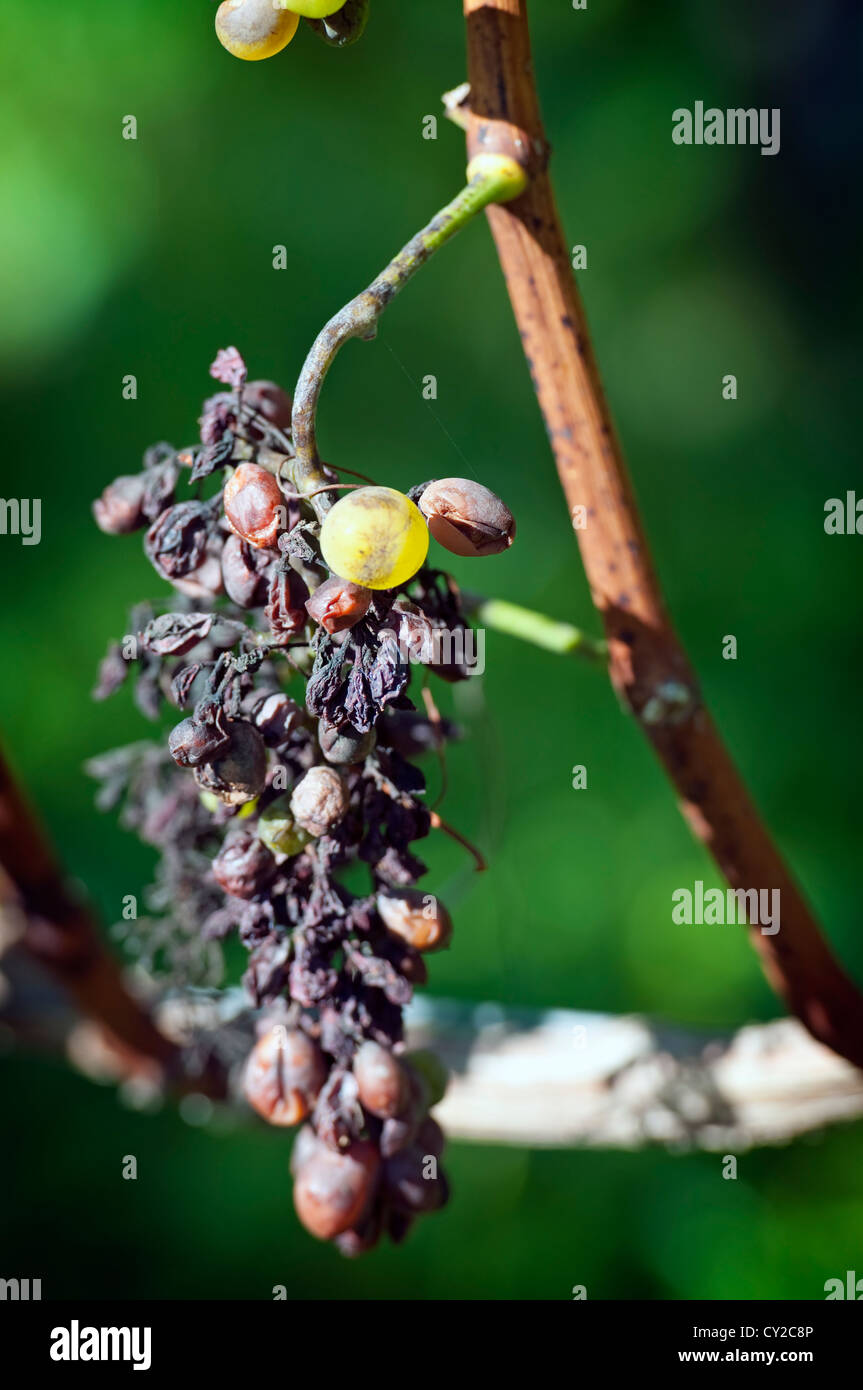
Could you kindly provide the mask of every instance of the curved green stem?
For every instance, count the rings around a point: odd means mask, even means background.
[[[340,348],[351,338],[372,339],[376,334],[378,320],[386,307],[423,264],[462,227],[491,203],[508,201],[514,193],[511,162],[505,162],[484,168],[419,232],[405,245],[374,281],[333,316],[318,335],[305,361],[295,392],[292,421],[292,433],[296,457],[284,466],[297,492],[304,495],[317,493],[312,504],[321,519],[334,503],[326,485],[331,481],[322,470],[316,443],[316,413],[323,381]]]
[[[552,619],[547,616],[504,600],[482,598],[463,594],[463,604],[466,612],[481,625],[531,643],[544,649],[559,654],[576,654],[590,661],[605,665],[608,660],[608,647],[605,641],[590,637],[574,625]]]

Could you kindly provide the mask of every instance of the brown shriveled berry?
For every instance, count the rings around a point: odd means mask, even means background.
[[[291,638],[302,631],[307,621],[305,602],[308,597],[308,589],[303,579],[291,566],[286,558],[276,564],[271,572],[268,601],[265,611],[265,616],[274,639],[278,645],[286,645]]]
[[[221,568],[225,590],[232,601],[241,608],[261,607],[267,600],[270,580],[270,568],[274,559],[267,552],[248,544],[238,535],[232,532],[226,539],[221,553]]]
[[[175,589],[192,599],[213,598],[222,593],[223,585],[221,568],[219,560],[214,554],[208,554],[201,565],[184,577],[171,580]]]
[[[369,1252],[378,1244],[382,1233],[383,1213],[373,1212],[370,1219],[366,1221],[360,1229],[351,1229],[336,1236],[333,1242],[341,1254],[348,1259],[353,1259]]]
[[[321,1239],[328,1240],[359,1225],[372,1203],[379,1179],[380,1161],[376,1148],[368,1141],[357,1141],[340,1154],[322,1146],[301,1165],[294,1187],[294,1205],[300,1221],[311,1234]]]
[[[202,566],[207,558],[207,544],[213,528],[213,509],[211,504],[188,501],[168,507],[153,522],[146,535],[144,543],[145,552],[153,565],[162,576],[172,582],[190,576]]]
[[[318,741],[325,758],[329,763],[348,766],[364,761],[375,745],[376,737],[374,728],[362,734],[349,724],[338,726],[330,724],[322,717],[318,726]]]
[[[416,1138],[416,1146],[424,1155],[441,1156],[445,1146],[445,1136],[440,1126],[431,1116],[427,1116],[422,1122]]]
[[[387,1160],[384,1166],[384,1180],[387,1198],[397,1209],[410,1214],[437,1210],[445,1204],[448,1196],[448,1189],[445,1177],[439,1170],[436,1155],[425,1153],[415,1144],[400,1151]]]
[[[428,983],[428,967],[420,954],[400,938],[394,937],[390,942],[387,956],[399,973],[413,985],[422,986]]]
[[[450,741],[461,737],[461,729],[445,718],[434,722],[413,711],[395,711],[388,709],[384,719],[380,721],[378,727],[385,745],[394,749],[407,759],[412,759],[439,748],[442,740]]]
[[[211,791],[223,802],[230,805],[239,805],[252,800],[263,791],[266,777],[266,749],[259,731],[246,720],[233,720],[228,725],[229,742],[226,750],[215,760],[195,768],[194,777],[202,789]]]
[[[315,1042],[299,1029],[288,1029],[283,1025],[274,1025],[260,1038],[250,1054],[246,1064],[243,1083],[244,1094],[250,1105],[272,1125],[291,1126],[306,1118],[326,1079],[327,1071],[323,1055]]]
[[[258,548],[270,548],[275,547],[286,516],[284,501],[280,488],[273,474],[256,464],[242,462],[235,470],[225,485],[223,500],[225,516],[231,528],[241,539]]]
[[[410,1087],[407,1075],[391,1051],[370,1039],[358,1049],[353,1061],[353,1071],[357,1082],[359,1099],[364,1108],[372,1114],[383,1119],[396,1117],[404,1110],[410,1099]]]
[[[373,1249],[380,1241],[383,1231],[385,1213],[382,1204],[376,1203],[357,1226],[334,1237],[334,1244],[341,1254],[347,1258],[355,1258]]]
[[[508,548],[514,540],[516,527],[512,514],[502,501],[490,490],[471,480],[460,478],[447,478],[429,484],[420,496],[418,505],[426,519],[431,533],[439,543],[452,553],[467,557],[476,557],[500,553]]]
[[[93,503],[93,514],[99,528],[107,534],[118,535],[131,533],[147,523],[143,507],[146,489],[146,480],[143,474],[119,476],[103,490],[101,497]]]
[[[296,1178],[307,1162],[317,1153],[326,1147],[316,1134],[311,1124],[304,1124],[297,1134],[293,1146],[289,1165],[292,1176]]]
[[[349,629],[366,615],[373,596],[372,591],[352,582],[334,577],[320,585],[306,602],[305,606],[310,616],[331,634]]]
[[[348,807],[348,794],[344,783],[334,768],[320,765],[310,769],[295,787],[291,797],[290,808],[295,821],[313,836],[320,836],[335,826],[343,819]]]
[[[262,696],[256,696],[249,709],[250,716],[269,747],[277,748],[286,742],[290,736],[302,723],[303,712],[295,701],[282,692],[278,691]]]
[[[234,394],[229,392],[221,392],[204,400],[201,416],[199,420],[201,441],[205,447],[219,444],[227,430],[235,430],[237,421],[236,410],[236,400]]]
[[[276,383],[266,380],[256,380],[246,384],[243,390],[243,404],[254,410],[268,422],[286,434],[291,432],[292,404],[290,396]],[[253,428],[250,432],[256,438],[259,431]]]
[[[264,892],[276,874],[276,860],[257,835],[247,829],[228,837],[213,862],[212,870],[215,880],[229,896],[250,899]]]
[[[404,940],[415,949],[422,952],[429,952],[445,948],[451,940],[453,927],[449,912],[437,899],[416,889],[405,888],[398,892],[378,893],[376,901],[378,911],[387,929]]]
[[[380,1152],[384,1159],[391,1157],[411,1144],[416,1138],[419,1122],[419,1117],[413,1105],[403,1116],[389,1118],[383,1121],[379,1142]]]
[[[193,717],[188,717],[175,726],[169,735],[168,746],[171,757],[177,765],[184,768],[195,767],[204,763],[215,755],[220,755],[228,749],[229,735],[223,724],[206,722]]]

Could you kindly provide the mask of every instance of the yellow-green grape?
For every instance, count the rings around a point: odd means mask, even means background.
[[[276,0],[222,0],[215,18],[216,34],[221,44],[233,55],[244,60],[261,60],[277,54],[288,45],[297,31],[299,18],[295,11],[283,8]]]
[[[393,588],[408,581],[423,564],[429,548],[429,534],[425,521],[417,507],[407,496],[392,488],[369,486],[354,490],[337,502],[327,514],[321,528],[320,543],[323,556],[330,569],[341,578],[377,590]]]
[[[346,0],[285,0],[290,9],[300,16],[317,19],[326,17],[333,14],[344,6]]]
[[[258,835],[262,842],[274,853],[291,857],[297,854],[314,838],[303,828],[297,824],[290,810],[291,793],[285,793],[269,805],[261,815],[258,824]]]

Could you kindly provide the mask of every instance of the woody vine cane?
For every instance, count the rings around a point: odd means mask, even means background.
[[[706,845],[732,889],[771,888],[781,892],[782,926],[776,937],[750,932],[769,981],[813,1036],[856,1064],[863,1065],[863,995],[834,958],[805,899],[781,857],[703,702],[696,678],[665,609],[630,482],[605,399],[583,309],[569,263],[548,171],[539,169],[521,198],[487,213],[568,506],[585,506],[589,524],[576,532],[592,595],[606,628],[612,682],[657,753],[679,797],[681,809],[695,835]],[[545,150],[546,144],[533,75],[525,0],[465,0],[470,94],[459,115],[468,128],[468,150]]]

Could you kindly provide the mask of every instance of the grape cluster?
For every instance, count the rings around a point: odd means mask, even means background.
[[[197,944],[211,974],[214,945],[235,932],[249,953],[244,981],[258,1014],[258,1040],[244,1068],[244,1092],[253,1109],[275,1126],[301,1126],[292,1158],[296,1210],[308,1230],[352,1255],[373,1246],[383,1233],[399,1241],[417,1215],[444,1205],[448,1184],[439,1163],[444,1137],[429,1112],[444,1092],[441,1068],[430,1055],[405,1051],[401,1011],[427,976],[425,956],[450,944],[453,924],[443,904],[414,887],[425,870],[413,847],[432,827],[423,774],[410,759],[439,748],[456,732],[446,720],[417,712],[408,695],[412,664],[418,660],[450,681],[469,675],[463,652],[440,653],[434,634],[465,630],[458,590],[445,574],[425,567],[430,535],[460,555],[498,554],[513,541],[514,518],[494,494],[468,479],[446,479],[420,485],[408,496],[388,487],[341,485],[334,470],[324,468],[324,498],[297,494],[289,480],[293,458],[290,399],[275,383],[248,380],[239,352],[226,348],[210,369],[225,388],[204,402],[198,443],[184,450],[161,444],[147,451],[141,472],[115,479],[93,506],[98,525],[111,535],[143,530],[146,556],[174,591],[170,605],[143,605],[134,611],[128,637],[108,650],[96,694],[110,695],[134,668],[138,705],[153,719],[167,706],[182,715],[164,744],[132,746],[95,760],[105,806],[124,800],[124,820],[160,851],[151,924],[136,923],[139,951],[190,978]],[[354,893],[344,879],[365,865],[366,890]],[[185,473],[193,495],[179,501],[176,492]]]
[[[215,23],[217,37],[225,49],[239,59],[255,61],[270,57],[282,51],[294,39],[301,18],[306,19],[325,41],[335,46],[342,47],[354,42],[360,37],[368,18],[369,0],[223,0],[217,11]]]

